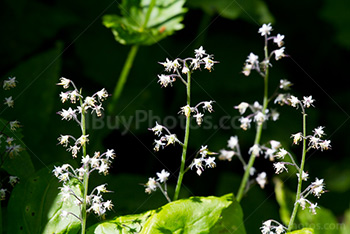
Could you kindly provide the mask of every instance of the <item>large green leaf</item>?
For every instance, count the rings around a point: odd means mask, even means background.
[[[103,23],[107,28],[111,28],[112,32],[119,43],[126,44],[151,45],[168,36],[173,34],[174,32],[183,28],[183,24],[179,23],[183,20],[183,14],[187,11],[183,6],[186,0],[156,0],[148,21],[146,25],[144,25],[149,7],[152,6],[151,0],[132,0],[134,1],[123,0],[120,6],[122,16],[114,15],[105,15],[103,18]]]
[[[176,234],[180,233],[184,234],[205,233],[234,233],[238,234],[240,233],[244,234],[245,232],[243,221],[243,214],[239,204],[235,200],[232,194],[221,197],[194,197],[187,199],[176,201],[168,204],[162,207],[153,215],[148,219],[140,234],[159,234],[172,233]]]
[[[33,174],[35,170],[32,162],[30,157],[25,148],[25,146],[22,141],[23,136],[21,133],[21,127],[15,131],[13,131],[9,128],[8,121],[4,120],[5,119],[0,118],[0,129],[3,129],[3,133],[7,136],[13,138],[14,140],[13,144],[16,144],[21,146],[23,150],[19,154],[15,154],[11,157],[7,154],[2,154],[3,159],[3,163],[1,166],[1,168],[8,172],[11,175],[17,176],[22,180]],[[1,151],[5,151],[5,145],[6,143],[3,138],[0,142],[1,147]]]
[[[309,228],[305,228],[301,230],[297,230],[292,232],[288,232],[287,234],[314,234],[314,230]]]
[[[345,212],[344,217],[344,222],[342,226],[341,227],[341,232],[339,233],[343,234],[347,234],[350,233],[350,209],[349,209]]]
[[[77,233],[80,227],[80,222],[74,217],[70,215],[66,219],[60,216],[62,210],[63,210],[79,214],[79,207],[73,204],[75,198],[71,197],[68,201],[62,202],[59,194],[59,184],[57,178],[53,176],[51,172],[48,168],[43,168],[23,183],[19,183],[12,192],[8,206],[7,221],[8,228],[7,226],[8,233],[26,233],[30,234],[35,233],[71,233],[69,234]],[[81,196],[81,190],[79,185],[73,180],[71,180],[70,185],[73,190],[79,196]]]
[[[114,219],[97,224],[89,228],[87,234],[106,234],[136,233],[145,234],[166,234],[170,233],[179,234],[195,234],[199,233],[203,234],[207,233],[216,234],[227,234],[231,233],[240,234],[246,234],[243,222],[243,214],[240,206],[231,193],[221,197],[193,197],[169,203],[156,210],[149,211],[138,215],[130,215],[118,217]]]
[[[192,7],[198,7],[204,10],[208,15],[218,14],[223,17],[230,19],[234,19],[241,18],[251,21],[257,21],[260,23],[265,23],[274,22],[274,18],[269,11],[267,5],[261,0],[238,0],[234,1],[230,0],[218,0],[214,1],[210,0],[188,0],[188,4]]]
[[[100,223],[92,226],[87,229],[87,234],[116,234],[133,233],[137,233],[141,230],[144,225],[144,224],[149,217],[155,213],[155,211],[153,210],[140,214],[136,214],[117,217],[111,220]]]

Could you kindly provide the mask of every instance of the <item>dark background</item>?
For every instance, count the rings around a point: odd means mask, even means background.
[[[181,148],[170,146],[158,153],[152,152],[154,135],[146,129],[154,126],[155,120],[149,121],[151,116],[163,119],[167,116],[177,116],[180,107],[185,105],[185,88],[177,81],[172,88],[160,88],[156,76],[164,71],[158,62],[170,59],[193,56],[193,50],[201,45],[220,62],[212,72],[194,72],[192,103],[208,100],[215,100],[212,123],[217,126],[222,115],[237,118],[238,112],[232,107],[243,101],[252,102],[256,101],[262,102],[263,81],[256,73],[246,78],[240,73],[247,55],[251,52],[263,57],[263,39],[257,32],[261,24],[273,21],[274,34],[285,34],[286,53],[291,56],[274,63],[270,73],[270,90],[274,90],[280,79],[288,79],[293,83],[292,92],[299,97],[311,95],[316,99],[315,107],[308,111],[308,132],[318,126],[325,126],[326,137],[332,141],[332,150],[325,152],[309,152],[306,167],[312,181],[316,177],[325,179],[329,192],[316,202],[333,211],[341,221],[343,212],[349,208],[350,183],[349,152],[349,110],[350,90],[347,84],[349,61],[350,37],[350,2],[345,0],[304,1],[300,0],[285,2],[270,0],[265,2],[268,9],[267,14],[257,14],[258,9],[243,11],[233,20],[215,13],[210,16],[201,9],[190,4],[184,19],[184,29],[153,45],[140,48],[117,108],[117,117],[132,121],[131,128],[93,129],[88,130],[91,137],[89,147],[91,151],[114,148],[117,154],[110,177],[95,180],[109,181],[118,214],[136,213],[165,204],[166,200],[159,194],[149,196],[144,194],[142,184],[166,167],[173,174],[169,184],[174,186],[180,161]],[[3,115],[19,120],[23,126],[24,140],[36,169],[59,164],[70,160],[70,155],[57,145],[57,137],[61,134],[78,134],[78,127],[72,122],[62,122],[56,112],[68,106],[60,103],[58,95],[62,88],[54,86],[62,75],[74,81],[78,87],[84,87],[84,94],[91,94],[104,87],[112,93],[130,47],[122,45],[115,41],[110,30],[103,26],[101,18],[104,14],[115,14],[119,12],[118,3],[106,0],[100,1],[25,1],[15,1],[5,0],[0,2],[1,21],[0,52],[1,59],[0,72],[2,79],[15,75],[19,82],[14,94],[15,110],[7,110]],[[230,192],[236,192],[243,171],[239,162],[236,158],[231,162],[218,162],[215,169],[206,170],[200,178],[193,171],[185,175],[183,195],[220,195]],[[278,206],[274,199],[272,178],[274,174],[272,164],[260,157],[255,164],[258,171],[266,171],[271,180],[264,191],[255,186],[242,203],[248,229],[255,230],[267,218],[278,218]],[[234,127],[238,125],[237,120],[232,128],[219,129],[196,129],[191,132],[189,158],[203,145],[208,145],[211,150],[216,151],[226,147],[227,141],[231,135],[239,135],[242,152],[248,161],[247,151],[253,143],[254,129],[244,131]],[[293,146],[289,135],[302,130],[300,110],[276,106],[281,113],[279,122],[269,122],[263,132],[262,143],[272,139],[281,141],[284,147],[291,150],[296,155],[300,155],[301,147]],[[277,177],[283,179],[291,190],[295,190],[295,177],[285,173]],[[152,114],[146,120],[135,123],[135,119],[142,110]],[[184,134],[180,127],[176,126],[173,130],[181,140]],[[116,116],[105,116],[104,120],[111,122]]]

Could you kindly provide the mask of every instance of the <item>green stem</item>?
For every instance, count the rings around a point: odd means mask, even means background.
[[[121,95],[123,90],[129,74],[137,53],[139,46],[139,45],[134,44],[131,48],[124,65],[116,86],[115,87],[110,104],[108,106],[108,110],[110,114],[114,114],[119,99]],[[156,3],[156,0],[152,0],[149,6],[145,16],[145,20],[143,24],[140,28],[140,32],[142,32],[146,27],[150,18],[151,14],[152,11]]]
[[[189,114],[186,118],[186,125],[184,142],[182,156],[181,161],[181,165],[177,183],[174,196],[173,201],[177,200],[179,195],[183,178],[183,177],[185,173],[185,167],[187,150],[189,138],[190,128],[190,116]],[[190,70],[187,74],[187,105],[190,106],[191,82],[191,74]]]
[[[89,166],[90,165],[86,164],[84,166],[85,171],[83,179],[83,200],[82,198],[83,203],[81,207],[81,217],[82,221],[81,226],[81,234],[85,234],[86,230],[86,224],[87,214],[86,207],[87,209],[87,204],[86,200],[88,191],[89,173]],[[82,135],[86,135],[86,126],[85,113],[83,110],[81,113],[81,127]],[[87,153],[86,147],[86,143],[82,146],[83,150],[83,157],[86,157]],[[83,107],[83,103],[82,99],[80,99],[80,103],[81,107]]]
[[[240,202],[244,194],[249,178],[250,174],[250,170],[253,166],[255,161],[256,155],[252,153],[249,160],[247,167],[245,168],[245,172],[240,185],[236,198],[238,202]],[[268,99],[268,86],[269,68],[268,63],[265,68],[266,69],[264,77],[264,91],[263,104],[263,108],[262,113],[266,115],[266,111],[268,104],[269,100]],[[259,145],[260,143],[263,125],[264,124],[261,124],[257,126],[256,136],[255,134],[254,146],[255,145]],[[268,58],[268,57],[267,39],[265,35],[265,44],[264,48],[265,56],[265,60],[269,59]]]
[[[299,203],[298,202],[301,196],[302,182],[302,177],[304,169],[305,160],[306,156],[306,114],[304,108],[303,110],[303,142],[302,159],[300,168],[299,173],[298,187],[297,188],[296,201],[295,201],[293,210],[288,227],[288,231],[291,231],[293,227],[297,212],[299,205]]]
[[[124,86],[126,82],[137,53],[139,46],[140,45],[133,45],[130,50],[119,78],[116,86],[115,87],[110,104],[108,106],[108,110],[110,114],[114,114],[117,104],[118,101],[124,88]]]

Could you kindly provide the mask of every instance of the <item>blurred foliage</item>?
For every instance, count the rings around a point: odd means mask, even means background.
[[[183,29],[151,46],[141,48],[136,59],[123,95],[120,100],[118,116],[104,116],[101,122],[90,119],[88,125],[91,138],[88,151],[114,147],[118,155],[109,178],[105,178],[114,192],[117,215],[138,213],[164,205],[166,201],[157,194],[149,198],[143,191],[141,184],[166,165],[168,170],[175,173],[180,163],[180,149],[171,147],[155,154],[152,149],[153,135],[146,130],[157,121],[168,125],[181,139],[183,132],[169,116],[175,116],[177,122],[182,119],[176,115],[186,100],[180,83],[175,83],[173,88],[160,88],[156,77],[163,69],[159,61],[192,55],[195,48],[201,45],[220,62],[212,72],[194,72],[193,77],[193,103],[211,99],[216,101],[210,122],[212,127],[195,129],[191,132],[189,160],[195,151],[205,144],[215,152],[225,147],[231,134],[239,136],[242,151],[244,155],[252,144],[253,130],[245,131],[238,129],[237,112],[233,107],[242,101],[253,102],[262,98],[262,80],[256,74],[246,78],[240,72],[247,55],[252,51],[262,57],[263,42],[257,33],[259,24],[274,20],[274,32],[286,35],[286,52],[291,56],[273,64],[271,71],[271,90],[275,89],[281,78],[292,80],[295,95],[314,95],[316,108],[308,115],[308,132],[318,125],[326,127],[327,136],[332,140],[332,150],[328,152],[315,152],[308,157],[306,167],[310,174],[325,179],[328,192],[317,202],[330,209],[339,220],[350,220],[344,218],[344,212],[349,209],[350,185],[348,178],[350,172],[349,123],[349,88],[345,83],[350,40],[348,22],[350,7],[348,1],[315,0],[286,2],[273,0],[259,1],[237,1],[229,6],[226,0],[210,1],[190,0],[184,5],[189,10],[184,16]],[[129,48],[115,42],[112,34],[102,23],[102,15],[121,14],[119,2],[109,1],[27,0],[15,1],[5,0],[0,2],[0,22],[2,33],[0,40],[2,62],[0,68],[1,77],[16,76],[19,82],[16,90],[14,110],[3,112],[1,118],[19,120],[23,126],[23,140],[27,147],[25,153],[29,155],[34,166],[28,163],[28,169],[23,171],[22,166],[17,166],[21,172],[31,174],[55,162],[65,162],[70,159],[70,154],[56,145],[59,134],[74,134],[75,123],[63,123],[56,114],[62,107],[55,84],[61,75],[74,80],[78,87],[84,87],[83,93],[91,93],[103,87],[112,92]],[[199,177],[191,171],[185,176],[185,197],[195,194],[203,196],[223,194],[236,191],[243,170],[237,159],[230,163],[218,162],[217,168]],[[273,193],[273,185],[271,181],[263,191],[255,185],[242,202],[248,233],[255,233],[265,218],[278,218],[278,210]],[[280,140],[285,147],[291,146],[290,134],[301,130],[301,120],[299,112],[282,106],[280,120],[275,123],[268,123],[262,137],[262,143],[271,139]],[[271,163],[259,158],[256,165],[258,171],[267,171],[269,179],[274,173]],[[295,189],[295,180],[282,176],[288,189]],[[176,183],[175,177],[169,179],[169,185]],[[2,213],[6,212],[6,203],[2,203]],[[47,172],[47,177],[57,180]],[[142,206],[149,199],[154,201]],[[291,149],[297,153],[298,146]],[[222,115],[231,117],[223,120]]]

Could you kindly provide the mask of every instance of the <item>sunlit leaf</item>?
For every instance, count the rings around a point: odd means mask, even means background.
[[[179,23],[183,20],[183,14],[187,11],[183,6],[186,0],[157,0],[152,10],[148,21],[146,25],[145,24],[147,12],[151,4],[151,0],[138,0],[130,1],[124,0],[120,6],[122,16],[114,15],[105,15],[103,18],[103,23],[106,27],[111,29],[117,41],[122,44],[128,44],[149,45],[153,44],[166,37],[173,34],[174,32],[183,28],[183,24]]]
[[[8,207],[7,219],[8,221],[7,227],[8,233],[66,233],[75,234],[80,228],[80,221],[74,217],[70,215],[66,218],[60,216],[62,210],[74,213],[79,215],[79,207],[73,203],[75,198],[71,196],[69,200],[62,202],[59,193],[59,186],[58,179],[52,175],[51,170],[44,168],[25,181],[25,182],[17,184],[12,192]],[[82,196],[80,186],[72,179],[69,185],[78,196]]]
[[[305,228],[301,230],[297,230],[292,232],[288,232],[287,234],[314,234],[314,230],[310,228]]]

